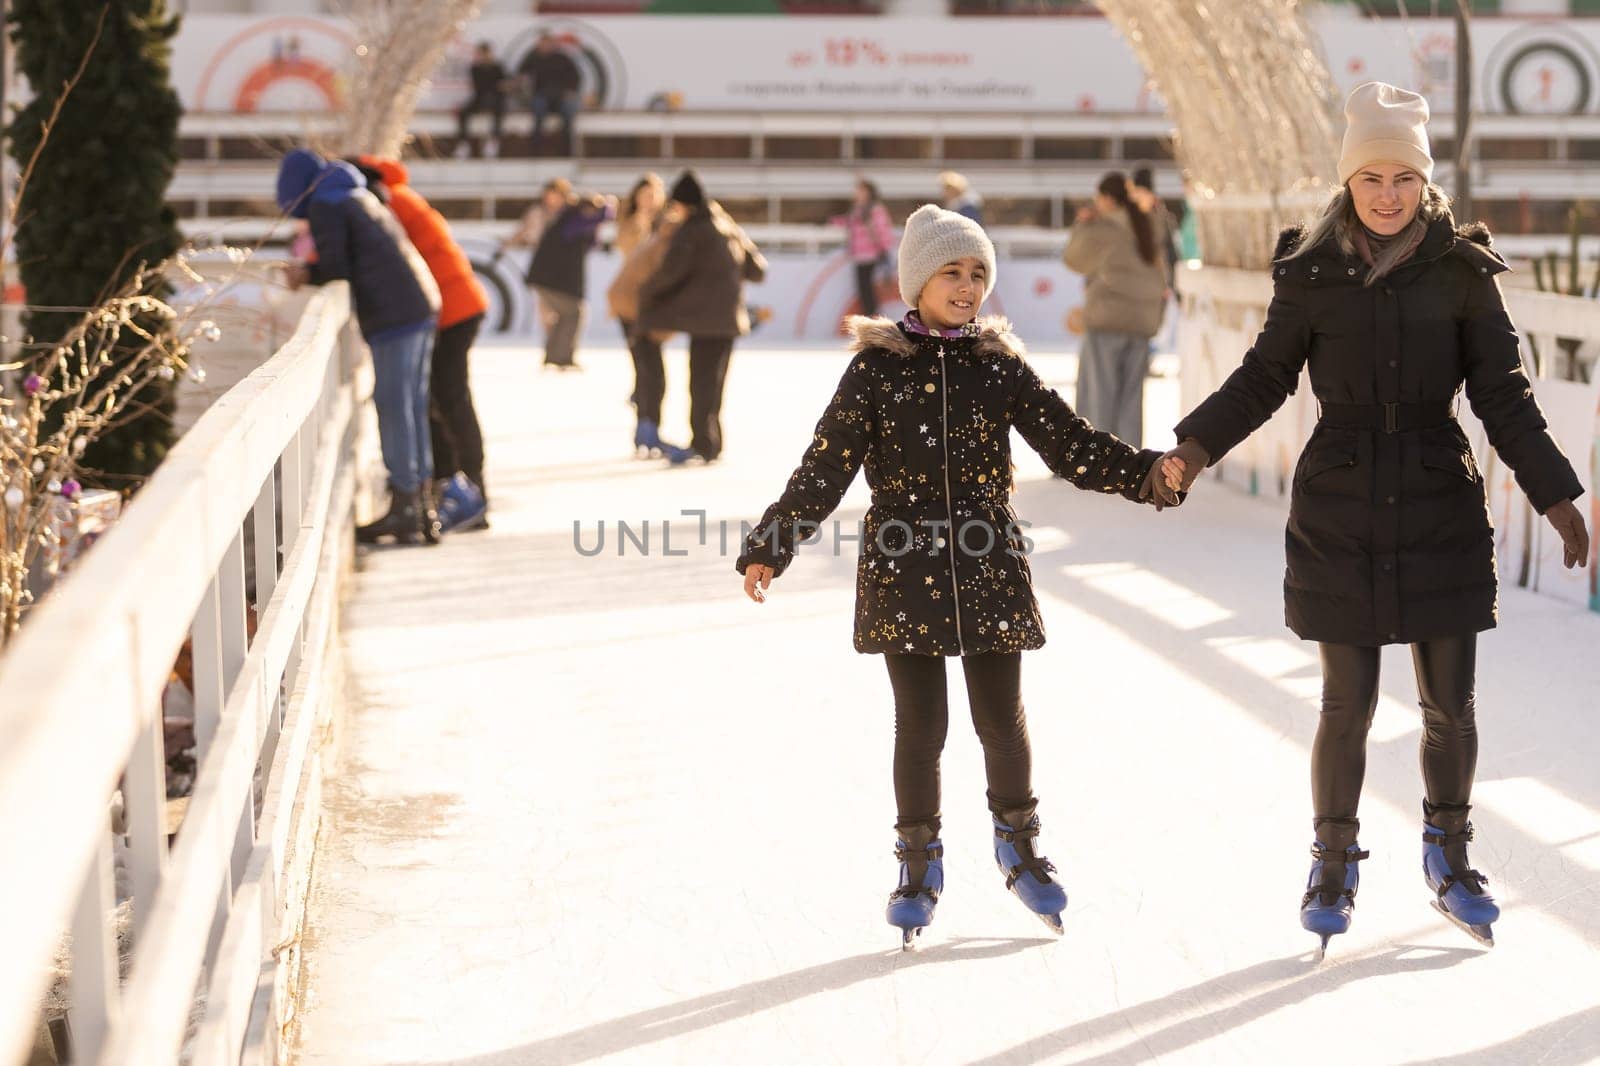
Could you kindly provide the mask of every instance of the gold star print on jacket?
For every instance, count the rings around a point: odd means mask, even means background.
[[[1026,557],[1025,530],[1011,506],[1010,430],[1014,427],[1054,473],[1082,489],[1121,495],[1132,502],[1159,453],[1132,447],[1084,421],[1027,363],[1023,346],[1003,318],[984,318],[959,339],[916,334],[886,318],[850,318],[853,357],[781,497],[766,510],[735,565],[741,574],[753,563],[768,565],[780,576],[792,562],[799,537],[824,522],[837,507],[858,469],[864,466],[873,501],[863,524],[855,598],[854,645],[858,652],[952,655],[1037,649],[1046,639]],[[823,548],[836,542],[825,533]]]

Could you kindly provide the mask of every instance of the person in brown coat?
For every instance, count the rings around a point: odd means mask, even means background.
[[[659,428],[666,383],[662,350],[663,336],[637,329],[640,291],[645,281],[658,269],[678,221],[678,214],[664,212],[667,191],[660,176],[649,172],[640,178],[619,210],[614,244],[624,260],[607,294],[609,308],[622,327],[635,370],[635,385],[631,399],[636,409],[636,426],[633,441],[636,451],[647,456],[664,456],[682,463],[689,457],[686,449],[661,441]]]
[[[672,459],[677,464],[692,458],[711,463],[723,449],[720,412],[727,371],[735,341],[750,331],[750,317],[744,302],[744,283],[764,280],[768,264],[755,245],[720,205],[708,199],[693,171],[686,171],[674,185],[670,199],[683,210],[683,220],[669,241],[660,265],[641,286],[638,331],[657,333],[683,332],[690,336],[691,454]]]
[[[1159,332],[1168,288],[1163,236],[1152,217],[1133,199],[1126,175],[1115,171],[1101,180],[1092,206],[1080,211],[1063,256],[1068,268],[1085,276],[1085,338],[1080,352],[1076,408],[1090,422],[1137,446],[1142,441],[1144,384],[1149,363],[1152,338]]]

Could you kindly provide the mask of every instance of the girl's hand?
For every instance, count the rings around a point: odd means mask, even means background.
[[[1187,438],[1175,448],[1163,455],[1160,461],[1162,472],[1170,488],[1176,491],[1187,492],[1201,473],[1210,463],[1210,454],[1192,438]]]
[[[1181,490],[1184,474],[1186,470],[1185,464],[1181,458],[1175,457],[1163,460],[1161,464],[1161,470],[1169,488],[1175,491]]]
[[[773,568],[762,564],[749,564],[746,569],[744,577],[744,592],[753,602],[762,603],[766,600],[766,590],[770,585],[774,572]]]

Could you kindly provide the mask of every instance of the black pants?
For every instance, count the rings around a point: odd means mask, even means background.
[[[691,336],[689,349],[691,449],[706,459],[715,459],[720,455],[723,445],[720,415],[727,372],[735,339],[730,337]]]
[[[893,769],[899,826],[930,824],[937,830],[940,820],[940,758],[948,732],[948,714],[945,657],[886,654],[885,659],[894,695],[896,724]],[[1023,808],[1034,802],[1031,786],[1031,751],[1020,693],[1021,652],[961,657],[973,722],[984,752],[990,810]]]
[[[475,95],[457,112],[458,126],[458,139],[465,141],[469,136],[469,121],[474,114],[490,112],[493,116],[492,137],[497,140],[501,137],[504,116],[506,109],[506,96],[502,93],[487,95]]]
[[[1315,816],[1319,819],[1355,819],[1365,772],[1367,736],[1378,701],[1380,648],[1320,644],[1324,679],[1323,705],[1312,753],[1312,789]],[[1469,803],[1477,756],[1474,695],[1476,634],[1418,643],[1412,647],[1424,725],[1420,756],[1427,801],[1436,806],[1463,806]]]
[[[635,382],[632,400],[636,407],[636,416],[639,421],[651,421],[659,426],[666,385],[662,345],[643,332],[636,332],[636,323],[624,319],[621,324],[628,344],[635,371]]]
[[[855,266],[855,276],[858,300],[860,307],[860,314],[867,316],[874,316],[879,312],[874,280],[877,262],[857,262]]]
[[[483,319],[481,313],[438,332],[434,346],[430,382],[430,425],[435,477],[448,478],[458,471],[463,473],[485,492],[483,440],[469,385],[469,354]]]

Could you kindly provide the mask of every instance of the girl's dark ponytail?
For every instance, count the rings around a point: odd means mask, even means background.
[[[1112,172],[1103,177],[1096,190],[1110,199],[1119,207],[1127,212],[1135,237],[1140,257],[1147,263],[1156,264],[1157,252],[1152,224],[1149,215],[1138,205],[1132,201],[1127,177],[1121,172]]]

